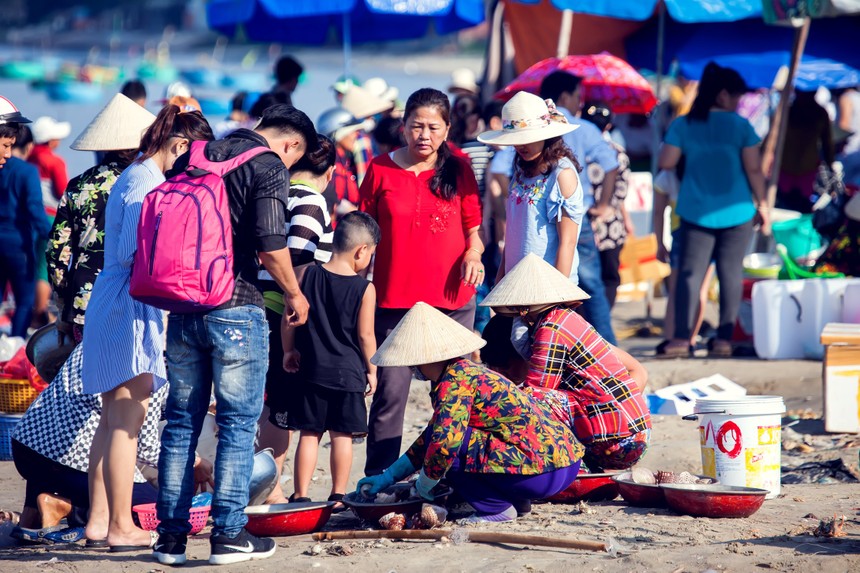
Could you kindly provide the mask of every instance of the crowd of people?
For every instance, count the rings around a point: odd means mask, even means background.
[[[75,542],[116,552],[151,550],[161,564],[184,564],[192,499],[199,486],[213,486],[210,564],[227,564],[272,556],[276,544],[244,529],[254,451],[271,447],[279,473],[285,463],[293,430],[299,433],[291,495],[278,481],[265,503],[306,503],[323,433],[330,433],[332,487],[327,500],[343,511],[357,438],[366,437],[366,464],[357,490],[370,496],[418,472],[417,494],[432,502],[442,480],[473,508],[469,522],[510,521],[529,511],[531,500],[548,498],[570,486],[578,472],[629,468],[645,453],[650,437],[651,420],[643,395],[648,373],[636,359],[617,347],[610,314],[619,284],[619,252],[634,229],[624,206],[631,161],[619,139],[609,102],[581,101],[582,78],[559,70],[544,77],[538,94],[519,92],[506,103],[481,104],[475,82],[458,70],[448,92],[423,87],[400,102],[398,91],[380,78],[344,78],[333,85],[334,105],[315,122],[290,103],[303,66],[288,56],[276,65],[277,86],[253,103],[239,93],[229,117],[212,128],[189,90],[176,85],[156,116],[143,108],[139,82],[112,98],[71,147],[97,153],[98,164],[67,182],[53,150],[69,129],[53,121],[33,122],[36,166],[13,155],[28,153],[30,121],[9,101],[0,97],[0,240],[16,247],[0,253],[0,283],[9,282],[17,307],[11,332],[26,336],[37,301],[38,264],[56,289],[57,329],[78,343],[60,373],[24,416],[13,438],[15,465],[28,485],[17,536],[26,541]],[[747,87],[736,71],[710,64],[705,70],[689,110],[670,125],[659,157],[661,201],[674,204],[679,221],[672,248],[674,313],[658,355],[689,356],[700,321],[700,295],[713,259],[720,282],[720,321],[709,354],[731,356],[731,332],[740,304],[741,260],[756,224],[766,232],[769,223],[757,134],[735,110]],[[184,224],[166,224],[200,177],[214,177],[223,210]],[[432,417],[417,441],[402,453],[404,420],[410,383],[429,380]],[[208,412],[214,411],[219,437],[214,465],[196,453]],[[159,524],[156,532],[143,531],[133,520],[131,505],[155,500]],[[186,290],[171,304],[137,294],[141,284],[164,289],[184,281]],[[222,255],[199,250],[218,219],[225,227]],[[188,284],[218,285],[223,274],[230,289],[214,303]],[[139,463],[157,468],[157,492],[135,468]],[[165,197],[154,212],[155,188]],[[223,266],[201,267],[201,256]]]

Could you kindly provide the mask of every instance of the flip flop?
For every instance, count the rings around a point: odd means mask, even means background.
[[[85,538],[85,527],[69,527],[61,530],[48,533],[44,535],[44,539],[53,543],[54,544],[68,544],[75,543]]]
[[[96,539],[98,540],[91,539],[87,539],[85,545],[85,549],[90,549],[94,550],[99,549],[107,549],[109,546],[106,538],[102,539]]]
[[[330,495],[326,501],[332,502],[336,502],[332,513],[335,514],[341,513],[349,509],[343,502],[345,494],[340,493],[336,493]]]
[[[150,541],[148,544],[134,545],[114,545],[109,547],[109,551],[113,553],[128,552],[136,552],[145,551],[153,548],[158,539],[158,533],[154,531],[150,531]]]

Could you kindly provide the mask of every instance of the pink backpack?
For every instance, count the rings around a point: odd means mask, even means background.
[[[178,313],[201,312],[218,306],[230,300],[234,289],[232,232],[228,198],[223,177],[246,162],[270,149],[263,147],[254,148],[224,162],[213,162],[206,159],[204,152],[207,141],[196,141],[191,144],[189,163],[186,170],[161,184],[144,197],[138,228],[137,244],[130,284],[130,294],[135,299],[158,308]]]

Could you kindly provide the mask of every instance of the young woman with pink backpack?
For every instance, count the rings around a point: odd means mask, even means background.
[[[138,224],[144,195],[165,181],[165,174],[194,141],[214,139],[210,126],[198,110],[167,104],[142,137],[139,157],[117,178],[106,206],[104,246],[105,263],[93,286],[83,343],[83,391],[89,394],[102,394],[102,414],[90,454],[89,472],[91,507],[85,536],[90,540],[97,541],[105,539],[113,552],[145,550],[153,545],[156,538],[133,524],[131,512],[131,496],[138,435],[146,413],[151,393],[166,383],[163,311],[133,299],[129,293],[129,285],[136,247]]]

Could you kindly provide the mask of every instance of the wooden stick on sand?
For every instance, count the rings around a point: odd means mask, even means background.
[[[501,543],[551,547],[603,552],[610,550],[606,543],[568,538],[561,538],[494,532],[472,531],[464,529],[444,530],[360,530],[323,532],[313,533],[312,538],[316,541],[326,541],[356,539],[396,539],[439,540],[446,536],[456,544],[468,541],[478,543]]]

